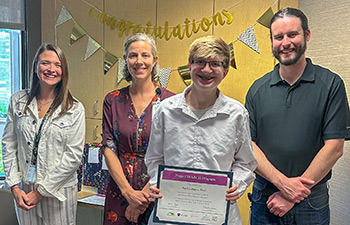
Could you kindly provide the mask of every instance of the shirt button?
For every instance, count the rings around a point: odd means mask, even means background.
[[[34,126],[36,124],[36,120],[33,120],[32,123]]]
[[[30,145],[31,144],[28,140],[27,144]]]
[[[65,124],[62,122],[59,124],[62,126]]]
[[[29,160],[26,160],[26,163],[29,163]]]

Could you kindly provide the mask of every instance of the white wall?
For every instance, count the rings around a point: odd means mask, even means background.
[[[311,29],[311,39],[308,45],[307,56],[311,58],[314,63],[324,66],[339,74],[343,79],[347,88],[348,99],[350,95],[350,52],[349,48],[350,22],[350,0],[299,0],[299,7],[307,16],[309,20],[309,25]],[[330,184],[330,189],[331,225],[346,225],[350,224],[350,196],[349,192],[350,188],[350,141],[345,143],[344,155],[337,163],[333,169],[333,175]]]

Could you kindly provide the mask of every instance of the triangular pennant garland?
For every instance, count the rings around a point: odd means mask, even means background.
[[[80,38],[87,33],[77,24],[74,24],[74,26],[71,33],[70,38],[70,45],[71,45]]]
[[[230,52],[230,64],[233,68],[237,69],[236,64],[234,53],[234,43],[232,42],[227,46],[229,46]]]
[[[70,46],[83,36],[86,35],[88,38],[88,42],[85,54],[84,61],[88,59],[91,56],[100,48],[105,51],[104,60],[104,73],[105,75],[118,60],[118,71],[117,82],[118,84],[123,80],[124,76],[125,60],[114,55],[110,53],[106,50],[98,43],[85,32],[82,27],[78,25],[66,8],[62,4],[61,10],[55,25],[55,28],[60,25],[71,19],[73,20],[75,24],[70,35]],[[260,53],[253,26],[256,25],[252,25],[236,38],[258,53]],[[178,66],[177,70],[186,86],[189,86],[192,82],[188,65]],[[273,16],[273,11],[270,6],[261,17],[256,21],[265,27],[269,28],[270,22]],[[170,74],[172,69],[170,68],[161,68],[159,74],[160,85],[165,88],[166,88],[169,81]],[[230,64],[233,68],[237,69],[235,58],[234,47],[234,42],[229,43],[230,53]]]
[[[160,83],[163,88],[166,88],[168,83],[169,78],[171,70],[171,68],[161,68],[159,74]]]
[[[257,22],[266,27],[269,28],[270,24],[270,22],[274,14],[272,8],[270,7],[257,21]]]
[[[60,13],[55,25],[56,27],[71,19],[72,19],[72,17],[69,12],[68,12],[64,6],[62,6]]]
[[[108,52],[106,52],[104,58],[104,74],[106,74],[110,69],[118,60],[118,58],[112,54]]]
[[[255,35],[254,31],[253,26],[251,26],[241,34],[238,38],[241,41],[248,46],[254,50],[259,53],[259,50]]]
[[[88,58],[98,50],[101,46],[95,41],[91,38],[89,36],[88,41],[88,43],[84,59],[85,61]]]
[[[178,67],[178,71],[182,79],[186,86],[189,86],[191,84],[191,80],[190,71],[188,65],[183,65],[185,66],[180,66]]]
[[[119,84],[123,78],[124,69],[126,65],[125,60],[124,60],[120,58],[118,58],[118,73],[117,80],[117,84]]]

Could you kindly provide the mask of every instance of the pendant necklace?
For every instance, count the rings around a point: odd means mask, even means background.
[[[38,107],[38,111],[41,112],[42,111],[42,107],[53,101],[54,100],[51,100],[43,104],[41,104],[38,100],[39,106]]]

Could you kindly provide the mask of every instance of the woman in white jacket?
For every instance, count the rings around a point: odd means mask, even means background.
[[[53,44],[44,44],[38,49],[32,65],[30,90],[23,90],[16,93],[11,96],[8,112],[7,122],[2,140],[3,152],[3,160],[6,178],[5,184],[10,187],[16,202],[18,220],[20,225],[48,224],[52,225],[65,224],[75,224],[77,201],[77,181],[76,170],[81,161],[83,150],[85,131],[85,112],[82,104],[71,95],[67,88],[68,80],[68,69],[66,59],[61,49]]]

